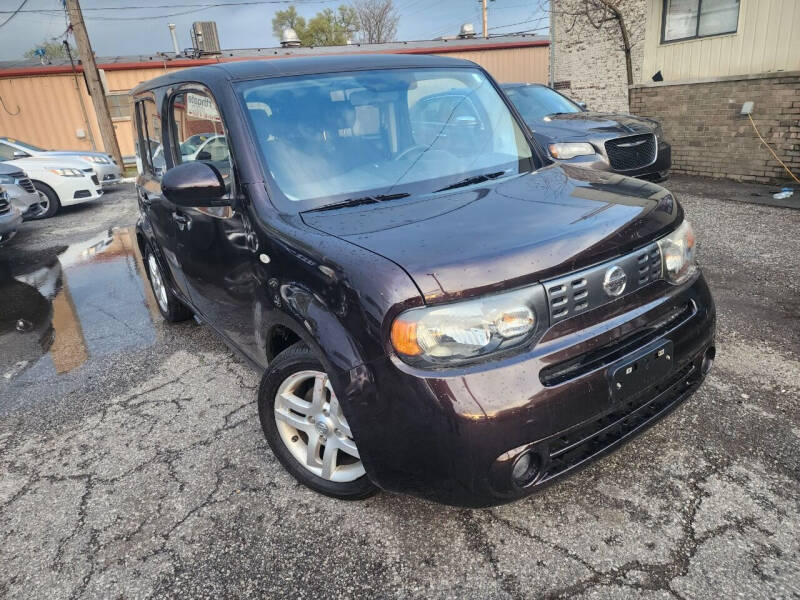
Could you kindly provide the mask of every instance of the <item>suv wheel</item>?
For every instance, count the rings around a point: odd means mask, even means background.
[[[299,481],[313,490],[334,497],[353,500],[365,498],[378,491],[367,477],[349,426],[323,366],[305,345],[298,343],[278,355],[270,364],[261,381],[258,400],[261,425],[270,447],[283,466]]]
[[[154,252],[148,248],[146,258],[147,271],[153,293],[157,303],[158,308],[165,320],[172,322],[178,322],[186,320],[192,317],[193,313],[177,298],[171,290],[164,276],[159,262]]]

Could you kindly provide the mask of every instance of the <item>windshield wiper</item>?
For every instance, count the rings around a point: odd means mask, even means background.
[[[385,201],[399,199],[407,197],[411,194],[407,193],[397,193],[395,194],[391,194],[371,196],[365,196],[357,198],[353,198],[313,209],[308,212],[317,212],[331,210],[339,208],[379,203]]]
[[[464,187],[475,184],[498,178],[506,173],[505,171],[498,171],[500,172],[495,172],[484,174],[468,177],[464,179],[439,189],[435,190],[435,192],[439,192],[457,188]]]

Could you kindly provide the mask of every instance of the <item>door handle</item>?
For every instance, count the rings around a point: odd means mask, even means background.
[[[173,212],[172,215],[173,220],[177,223],[179,229],[182,230],[190,230],[192,221],[190,217],[182,213],[178,212]]]

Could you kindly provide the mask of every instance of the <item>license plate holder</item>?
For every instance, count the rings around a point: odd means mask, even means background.
[[[617,400],[621,400],[637,394],[649,387],[658,383],[668,376],[672,370],[674,361],[672,341],[664,341],[638,353],[635,358],[626,360],[610,369],[609,378],[613,397]]]

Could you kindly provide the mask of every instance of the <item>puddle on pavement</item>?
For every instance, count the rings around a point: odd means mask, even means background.
[[[151,346],[156,342],[155,320],[161,318],[149,287],[136,241],[134,227],[109,230],[80,243],[38,251],[26,251],[25,247],[0,248],[0,385],[13,381],[48,378],[71,372],[90,361],[114,353]]]

